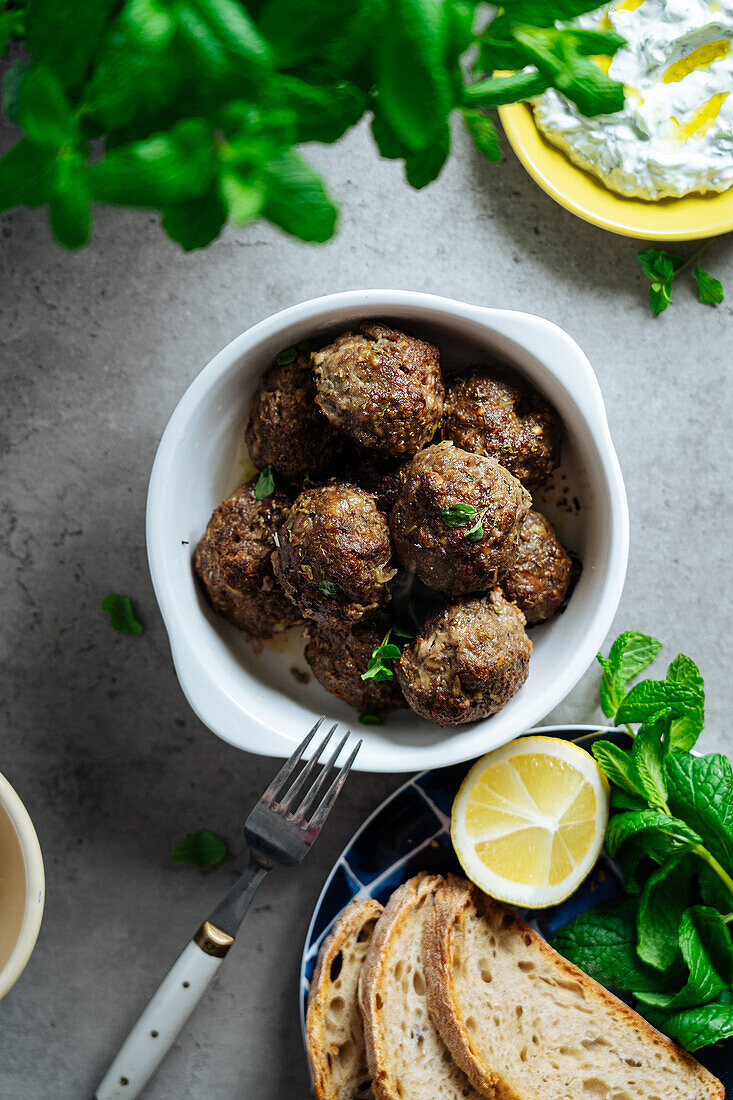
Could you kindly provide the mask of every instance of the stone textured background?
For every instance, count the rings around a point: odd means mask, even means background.
[[[48,899],[39,945],[24,975],[0,1008],[0,1095],[9,1100],[71,1100],[90,1096],[129,1027],[184,942],[244,863],[239,824],[273,772],[273,762],[240,753],[210,735],[190,712],[177,684],[148,575],[143,539],[147,476],[167,418],[191,379],[222,346],[254,322],[296,301],[346,288],[410,288],[543,315],[565,328],[583,347],[598,373],[629,493],[633,537],[627,584],[615,628],[641,627],[664,640],[669,658],[682,648],[700,663],[710,697],[704,748],[731,748],[727,724],[729,597],[733,257],[729,239],[712,246],[708,266],[728,283],[729,300],[716,309],[697,304],[691,279],[679,287],[667,316],[651,319],[635,243],[590,227],[561,210],[533,184],[510,152],[501,166],[488,165],[458,133],[455,153],[441,179],[421,194],[406,188],[397,165],[378,160],[366,133],[357,130],[336,147],[312,150],[343,210],[340,234],[326,247],[305,246],[264,225],[228,232],[205,252],[183,255],[148,214],[100,210],[91,247],[73,256],[52,243],[42,212],[15,211],[0,218],[0,342],[2,366],[2,732],[0,768],[21,794],[36,824],[46,861]],[[290,874],[273,874],[260,892],[241,941],[147,1094],[153,1100],[305,1100],[308,1084],[297,1015],[297,967],[310,912],[331,862],[359,822],[401,780],[357,774],[307,864]],[[170,863],[170,846],[192,829],[210,827],[229,838],[235,856],[211,874]],[[139,639],[114,634],[98,604],[108,590],[133,594],[147,629]],[[550,719],[592,721],[600,717],[594,668]]]

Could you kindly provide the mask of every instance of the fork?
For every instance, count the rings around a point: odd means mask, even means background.
[[[360,739],[332,781],[330,775],[350,735],[349,729],[317,773],[319,761],[339,724],[333,725],[309,761],[296,776],[296,768],[325,718],[321,717],[289,758],[249,814],[243,831],[249,848],[249,866],[193,936],[145,1008],[96,1091],[94,1100],[131,1100],[139,1095],[162,1061],[217,972],[229,950],[256,891],[266,874],[275,866],[288,867],[300,863],[319,834],[343,786],[362,743]]]

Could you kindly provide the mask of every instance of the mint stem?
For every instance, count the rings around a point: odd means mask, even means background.
[[[692,844],[690,849],[694,852],[702,859],[703,859],[721,880],[733,899],[733,879],[713,855],[701,844]]]
[[[686,268],[694,261],[698,259],[701,254],[709,247],[712,242],[708,241],[704,244],[687,258],[675,271],[673,277],[675,277]]]

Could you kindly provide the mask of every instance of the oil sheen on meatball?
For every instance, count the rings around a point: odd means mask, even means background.
[[[444,393],[437,347],[375,322],[364,322],[358,332],[346,332],[331,344],[312,355],[317,392],[316,400],[334,427],[363,447],[377,451],[385,456],[412,455],[433,438],[442,414]]]
[[[517,556],[520,528],[532,501],[529,494],[507,470],[492,458],[469,453],[446,442],[426,448],[415,456],[406,471],[389,522],[400,562],[430,587],[451,595],[488,591],[495,586],[498,574],[508,568]],[[473,509],[470,520],[456,526],[456,511],[466,507]]]
[[[507,598],[518,606],[525,616],[529,625],[547,620],[560,608],[566,598],[573,574],[573,561],[560,542],[552,525],[543,515],[531,510],[525,518],[521,529],[518,558],[501,577],[500,584]]]
[[[480,369],[453,379],[447,388],[441,434],[443,440],[450,440],[465,450],[495,458],[523,483],[535,484],[543,480],[558,464],[560,459],[561,424],[553,408],[532,388],[500,370]]]
[[[526,681],[532,645],[524,629],[524,615],[496,590],[487,596],[449,604],[428,620],[417,637],[404,648],[397,666],[398,678],[408,705],[421,716],[442,726],[454,726],[486,718],[501,709]]]
[[[392,549],[386,517],[378,510],[374,496],[353,485],[336,482],[305,490],[296,500],[285,523],[278,533],[278,548],[273,555],[274,571],[286,593],[308,618],[324,623],[353,624],[389,600],[388,583],[396,573],[390,565]]]
[[[339,442],[328,420],[315,403],[315,391],[307,355],[300,355],[293,363],[272,366],[262,378],[253,399],[245,433],[245,438],[251,459],[258,469],[271,467],[289,482],[300,483],[308,476],[317,477],[333,463],[339,451]]]
[[[309,639],[305,649],[305,657],[318,681],[329,691],[339,696],[359,711],[381,712],[406,705],[396,677],[381,682],[373,679],[363,680],[362,675],[368,668],[373,651],[383,640],[385,630],[370,624],[359,624],[347,633],[343,628],[312,623],[308,630]]]
[[[253,481],[242,487],[215,510],[195,552],[194,565],[215,610],[252,637],[267,638],[283,631],[302,619],[298,610],[285,595],[274,576],[271,560],[275,533],[287,517],[290,501],[282,492],[275,492],[263,500],[256,500]]]

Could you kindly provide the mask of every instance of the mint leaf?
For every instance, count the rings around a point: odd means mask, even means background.
[[[230,218],[236,224],[242,226],[249,223],[261,214],[265,199],[265,191],[261,180],[243,178],[233,172],[222,172],[219,181],[219,188]]]
[[[689,1051],[695,1051],[705,1046],[733,1036],[733,994],[723,992],[719,997],[705,1005],[701,1005],[679,1011],[668,1011],[638,1006],[652,1025],[663,1031]]]
[[[636,796],[643,800],[643,807],[646,808],[647,801],[644,790],[635,767],[631,753],[622,749],[612,742],[603,740],[594,743],[592,747],[593,755],[610,782],[615,784],[628,794]]]
[[[668,305],[672,303],[672,282],[670,280],[661,282],[656,281],[651,284],[649,290],[649,300],[650,308],[654,316],[657,316],[667,309]]]
[[[117,5],[115,0],[74,0],[73,8],[56,0],[29,0],[26,41],[29,52],[35,61],[44,63],[66,88],[78,89],[86,80],[90,66]]]
[[[696,709],[700,703],[699,693],[694,687],[680,683],[647,679],[632,688],[621,702],[615,717],[616,726],[623,723],[643,723],[668,714],[673,718],[679,718]]]
[[[23,79],[20,109],[20,122],[32,142],[55,149],[79,139],[79,123],[62,85],[49,69],[42,65],[34,65]]]
[[[295,117],[295,137],[298,142],[316,141],[330,143],[337,141],[347,130],[357,124],[367,107],[368,99],[366,92],[354,84],[346,81],[323,83],[310,83],[294,75],[279,74],[270,81],[265,90],[265,103],[293,113]]]
[[[376,58],[377,92],[381,111],[395,133],[413,153],[423,153],[431,146],[435,134],[445,128],[451,104],[450,87],[444,64],[446,44],[446,22],[442,0],[386,0],[386,26],[375,44]]]
[[[562,955],[603,985],[621,989],[659,990],[668,989],[670,984],[666,977],[642,962],[636,952],[636,925],[637,903],[635,899],[625,898],[601,905],[578,916],[550,936],[550,944]]]
[[[186,119],[176,124],[168,131],[143,140],[129,143],[108,152],[104,158],[88,169],[92,195],[99,200],[136,206],[166,209],[200,196],[209,189],[216,170],[213,126],[202,119]]]
[[[217,187],[213,183],[204,194],[166,207],[162,216],[162,225],[167,234],[187,251],[205,247],[219,235],[227,218],[227,209]]]
[[[479,106],[489,108],[527,100],[546,91],[550,84],[550,80],[538,72],[517,72],[510,75],[489,77],[468,86],[464,90],[463,96],[465,102],[473,107]]]
[[[704,682],[695,662],[683,654],[679,654],[671,663],[667,672],[667,680],[688,685],[696,691],[700,700],[700,705],[683,716],[671,722],[669,737],[669,746],[671,750],[688,751],[694,746],[704,726]]]
[[[496,162],[500,160],[502,155],[498,132],[492,121],[479,110],[463,108],[462,113],[465,125],[477,148],[488,160]]]
[[[685,911],[680,922],[679,941],[682,954],[689,971],[689,977],[684,987],[677,993],[665,991],[634,991],[639,1000],[653,1006],[668,1008],[683,1008],[702,1004],[713,999],[725,990],[730,983],[733,972],[733,949],[727,927],[719,913],[710,907],[694,906]]]
[[[648,833],[656,834],[660,832],[673,839],[699,844],[700,836],[682,820],[660,811],[650,810],[630,811],[618,814],[610,819],[606,837],[606,845],[609,855],[613,857],[626,840],[635,835],[643,844]]]
[[[721,754],[693,757],[685,753],[674,752],[665,759],[668,789],[668,799],[671,811],[682,817],[700,834],[710,851],[729,873],[733,872],[733,769],[729,760]]]
[[[255,496],[258,501],[261,501],[272,495],[275,489],[275,483],[273,473],[271,467],[267,467],[260,472],[255,488]],[[321,585],[330,585],[332,582],[321,581]]]
[[[634,740],[632,754],[635,770],[648,802],[654,807],[666,811],[666,777],[664,767],[664,751],[662,739],[662,727],[666,728],[666,722],[645,723],[639,730]]]
[[[420,189],[432,182],[438,177],[450,152],[450,131],[447,121],[435,135],[427,150],[419,153],[409,153],[405,159],[405,174],[408,181],[413,188]]]
[[[657,639],[636,631],[625,631],[613,642],[607,659],[598,654],[597,658],[604,671],[601,687],[601,701],[604,714],[608,717],[614,717],[622,698],[626,685],[652,663],[663,646]]]
[[[370,725],[382,725],[382,719],[378,714],[370,712],[364,711],[359,714],[358,719],[361,724]]]
[[[522,25],[514,27],[514,36],[527,51],[540,73],[550,81],[553,85],[577,105],[581,112],[588,117],[621,110],[624,102],[624,85],[605,74],[584,52],[582,42],[574,38],[573,34],[553,27],[535,27]]]
[[[115,594],[108,594],[102,599],[101,604],[102,609],[109,613],[112,627],[117,631],[125,634],[138,635],[143,632],[143,625],[137,618],[134,612],[130,598],[126,596]]]
[[[324,242],[334,234],[337,218],[337,212],[319,176],[299,155],[291,151],[268,163],[264,171],[267,195],[263,211],[267,219],[293,235],[307,241]]]
[[[638,945],[638,954],[643,961],[660,970],[665,970],[671,967],[680,954],[679,931],[683,913],[690,903],[691,886],[694,867],[694,860],[688,852],[676,854],[651,875],[641,892],[637,917]]]
[[[49,214],[51,227],[57,240],[69,249],[75,249],[84,245],[89,238],[91,223],[90,196],[87,183],[86,168],[82,157],[74,153],[68,153],[60,158],[57,164],[51,190]]]
[[[697,282],[700,302],[715,305],[720,304],[724,299],[724,293],[722,283],[700,267],[696,266],[694,270],[694,275]]]
[[[229,853],[225,840],[208,830],[201,830],[191,834],[181,843],[174,846],[171,852],[171,859],[179,863],[192,865],[203,868],[214,867],[221,863]]]
[[[637,253],[637,258],[644,274],[652,281],[660,281],[665,282],[671,280],[676,272],[686,261],[685,256],[650,247]]]
[[[17,205],[36,207],[48,201],[55,172],[56,157],[55,152],[46,148],[36,145],[26,138],[8,150],[0,162],[0,212]]]

